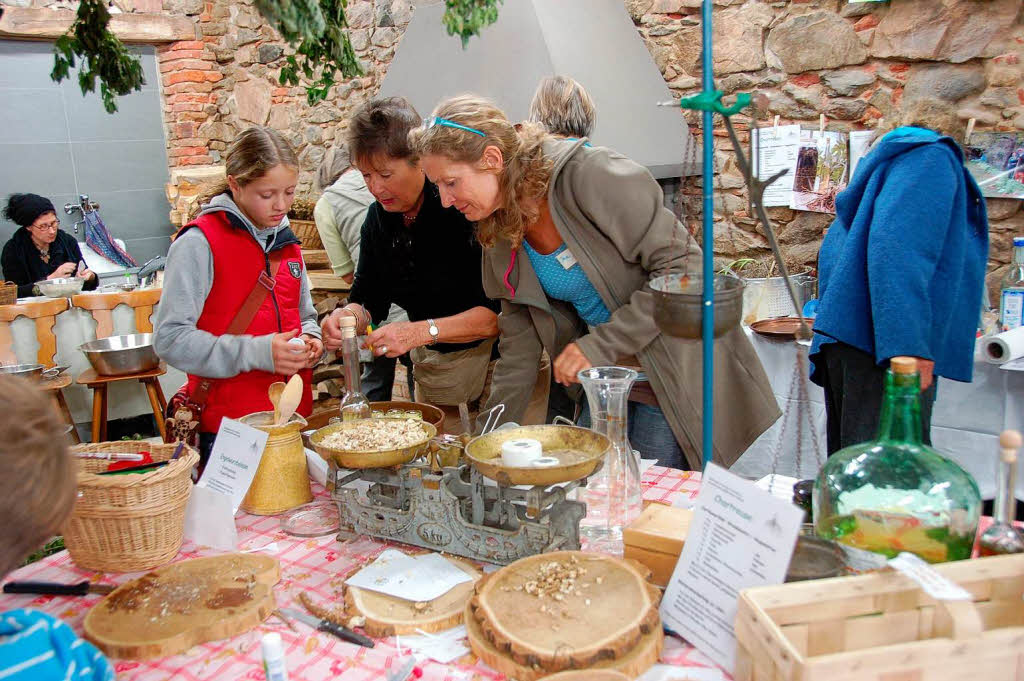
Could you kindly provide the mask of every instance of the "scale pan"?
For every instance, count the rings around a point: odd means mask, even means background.
[[[654,320],[660,330],[669,336],[701,340],[703,279],[700,273],[684,274],[676,273],[656,277],[649,282],[654,294]],[[727,275],[714,275],[714,314],[713,337],[718,338],[739,325],[742,315],[743,291],[744,285],[741,279]]]

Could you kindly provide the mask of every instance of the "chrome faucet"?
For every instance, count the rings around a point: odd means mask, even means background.
[[[83,194],[79,195],[79,204],[66,203],[64,207],[66,215],[71,215],[77,210],[81,215],[83,219],[73,223],[73,231],[77,236],[79,224],[84,224],[84,218],[85,214],[99,210],[99,204],[91,201],[88,195]]]

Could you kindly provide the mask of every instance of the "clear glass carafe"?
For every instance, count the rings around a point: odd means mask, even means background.
[[[638,375],[636,371],[619,367],[596,367],[579,372],[578,377],[587,395],[591,420],[591,429],[609,438],[611,445],[601,469],[587,480],[587,487],[578,489],[577,499],[587,504],[587,515],[581,522],[581,534],[592,542],[603,544],[602,548],[621,550],[622,530],[640,515],[642,508],[639,463],[629,442],[627,433],[628,397],[632,386]]]

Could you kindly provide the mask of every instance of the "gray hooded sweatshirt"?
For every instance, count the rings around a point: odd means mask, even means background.
[[[202,312],[214,278],[213,256],[202,230],[193,228],[188,230],[172,243],[167,258],[162,297],[154,320],[155,350],[163,360],[183,372],[208,378],[229,378],[248,371],[258,370],[273,372],[274,367],[271,345],[273,334],[260,336],[240,335],[215,335],[197,328],[196,324]],[[268,253],[288,225],[287,217],[275,228],[257,229],[236,205],[229,193],[215,196],[201,211],[201,215],[223,211],[239,219]],[[300,294],[300,313],[302,332],[320,339],[321,332],[310,294],[308,278],[303,276]]]

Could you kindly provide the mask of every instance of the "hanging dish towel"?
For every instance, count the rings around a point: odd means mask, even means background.
[[[84,214],[86,244],[98,254],[123,267],[134,267],[138,264],[127,252],[116,243],[103,223],[97,211],[93,211]]]

